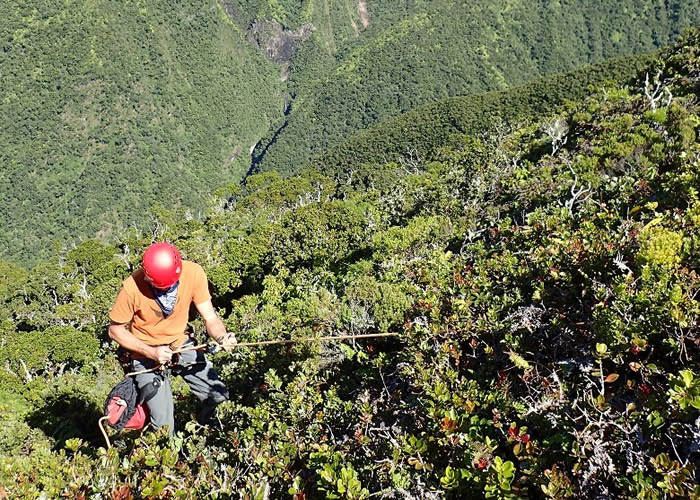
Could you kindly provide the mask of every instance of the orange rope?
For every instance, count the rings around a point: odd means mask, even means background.
[[[393,333],[383,333],[355,335],[332,336],[318,337],[310,337],[297,339],[274,340],[237,343],[231,346],[233,348],[269,345],[275,345],[288,344],[302,342],[328,341],[351,340],[369,338],[377,338],[395,336],[400,334],[395,332]],[[206,349],[211,345],[206,343],[198,345],[189,346],[178,349],[172,351],[173,355],[189,351]],[[163,368],[166,365],[161,365],[149,369],[127,373],[126,376],[129,377],[152,372]]]
[[[325,341],[332,341],[369,338],[396,336],[400,333],[379,333],[377,334],[350,335],[336,336],[314,337],[310,337],[298,339],[273,340],[252,342],[243,342],[232,345],[232,347],[244,347],[266,345],[271,345],[286,344],[302,342]],[[210,344],[201,344],[194,346],[190,346],[173,351],[174,354],[193,350],[206,349]]]

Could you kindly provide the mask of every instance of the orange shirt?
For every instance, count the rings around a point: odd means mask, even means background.
[[[125,280],[109,315],[111,321],[122,324],[130,323],[130,330],[139,339],[152,346],[169,344],[180,345],[186,338],[185,332],[187,325],[190,305],[203,303],[211,299],[206,276],[201,266],[193,262],[183,260],[176,301],[173,311],[170,315],[165,316],[157,302],[151,286],[144,280],[144,273],[141,268]]]

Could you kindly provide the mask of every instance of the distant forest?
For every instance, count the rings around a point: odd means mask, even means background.
[[[601,4],[597,1],[487,2],[404,0],[394,2],[299,0],[188,0],[184,3],[88,0],[60,3],[41,1],[6,3],[0,23],[2,54],[0,61],[0,162],[3,166],[0,176],[0,257],[29,266],[85,238],[97,236],[104,242],[118,241],[132,228],[148,228],[153,207],[189,209],[188,217],[200,218],[212,190],[240,182],[248,172],[275,171],[287,176],[311,164],[323,170],[345,168],[337,155],[357,133],[425,105],[443,101],[441,115],[456,118],[455,131],[470,133],[481,126],[471,110],[446,99],[502,90],[616,56],[645,54],[673,41],[684,27],[700,22],[700,7],[696,1],[626,1]],[[260,40],[273,43],[281,33],[294,39],[289,61],[281,62],[269,59]],[[580,98],[583,82],[574,83],[567,98],[565,85],[538,99],[542,104]],[[503,118],[537,110],[522,94],[513,110],[504,96]],[[420,143],[385,145],[392,132],[381,139],[381,152],[426,148]]]
[[[312,37],[294,57],[289,92],[294,96],[290,115],[257,146],[255,171],[293,172],[305,165],[311,157],[337,145],[359,131],[425,104],[452,97],[505,89],[549,74],[563,72],[612,57],[650,52],[673,41],[684,28],[700,23],[700,3],[689,0],[659,2],[655,0],[603,2],[599,0],[563,1],[498,0],[490,2],[454,1],[398,2],[406,13],[399,21],[380,28],[336,55],[337,61],[324,72],[317,72],[318,61],[324,61],[327,48],[321,36]]]
[[[4,2],[1,16],[0,101],[0,228],[0,256],[30,265],[85,237],[97,235],[111,242],[132,226],[147,227],[150,207],[158,203],[171,207],[190,207],[194,215],[205,206],[208,193],[224,183],[240,180],[249,167],[249,149],[282,112],[278,70],[246,40],[244,32],[227,16],[217,0],[180,2],[96,1],[79,0],[69,3],[39,0],[28,2]]]

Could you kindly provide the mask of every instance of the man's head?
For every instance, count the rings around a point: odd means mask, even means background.
[[[145,279],[154,287],[160,289],[168,289],[178,281],[182,270],[182,261],[180,253],[174,245],[164,242],[153,244],[147,249],[142,258],[142,263]]]

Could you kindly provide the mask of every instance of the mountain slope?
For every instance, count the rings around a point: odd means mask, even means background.
[[[615,85],[635,80],[639,72],[653,57],[649,55],[614,59],[575,70],[568,73],[551,75],[536,81],[502,91],[451,98],[420,107],[361,131],[335,146],[310,159],[307,165],[327,175],[344,179],[350,171],[361,172],[365,164],[370,172],[378,165],[412,157],[427,160],[436,155],[436,150],[461,140],[461,134],[476,136],[492,133],[496,127],[509,128],[530,117],[551,114],[566,102],[578,101],[588,95],[591,88],[598,88],[604,85]]]
[[[549,117],[508,134],[489,134],[444,151],[431,163],[418,162],[412,174],[391,165],[377,171],[387,182],[356,190],[312,171],[286,179],[273,172],[249,177],[242,191],[211,207],[202,221],[184,217],[181,212],[160,211],[161,233],[204,267],[213,283],[213,299],[227,326],[243,342],[276,339],[296,340],[292,344],[247,346],[212,356],[232,398],[218,408],[216,426],[194,423],[191,394],[175,383],[177,420],[175,440],[163,430],[119,435],[118,445],[107,451],[95,425],[107,392],[123,376],[115,355],[104,349],[104,319],[122,279],[134,269],[153,235],[132,236],[111,247],[91,240],[28,271],[0,262],[0,490],[8,498],[128,497],[235,498],[484,498],[616,498],[633,499],[698,498],[700,393],[700,33],[695,32],[648,67],[651,81],[602,89],[560,113],[558,134],[551,134]],[[392,338],[303,342],[306,337],[353,335],[386,331],[398,334]],[[196,320],[192,329],[203,339],[204,325]]]
[[[141,226],[149,219],[148,210],[155,201],[168,206],[204,207],[203,196],[221,183],[239,180],[248,168],[250,148],[281,113],[282,105],[277,69],[246,41],[244,32],[227,17],[217,0],[173,2],[156,1],[146,4],[136,1],[77,0],[68,2],[3,2],[0,35],[3,56],[0,60],[0,164],[3,168],[0,177],[0,256],[30,263],[48,255],[55,240],[67,242],[99,233],[106,237],[135,224]]]
[[[148,208],[155,204],[201,210],[206,193],[217,186],[239,180],[250,168],[250,148],[265,135],[255,151],[255,170],[294,171],[307,163],[309,159],[364,128],[428,102],[455,95],[500,88],[614,54],[642,51],[672,38],[679,28],[698,18],[698,7],[686,1],[618,3],[601,11],[597,4],[540,3],[531,8],[522,2],[488,3],[406,0],[396,2],[303,0],[190,0],[176,5],[159,0],[151,3],[74,0],[65,3],[4,1],[0,32],[2,38],[0,120],[0,228],[0,255],[28,265],[53,252],[55,244],[65,245],[96,234],[108,241],[133,225],[143,228],[149,221]],[[280,81],[280,67],[269,61],[251,41],[250,25],[265,19],[277,19],[290,29],[300,29],[310,22],[316,30],[294,51],[286,84]],[[292,100],[291,114],[283,118],[284,103]]]
[[[315,38],[327,57],[332,58],[339,56],[359,38],[372,37],[379,30],[387,27],[407,17],[427,8],[430,4],[430,0],[395,0],[391,2],[380,2],[369,0],[339,0],[331,2],[327,0],[225,0],[223,3],[228,12],[246,28],[256,21],[273,19],[289,29],[298,28],[307,23],[314,26]]]
[[[690,0],[663,2],[652,0],[614,2],[602,5],[596,0],[587,0],[583,2],[503,1],[493,2],[429,2],[428,7],[417,9],[391,26],[361,40],[340,56],[339,61],[321,77],[300,75],[292,88],[295,98],[288,119],[257,146],[255,171],[275,170],[284,173],[295,171],[311,157],[336,144],[358,131],[421,105],[449,97],[502,89],[555,72],[562,72],[610,57],[648,52],[671,41],[683,27],[700,22],[700,4]],[[300,50],[298,58],[309,56]]]

